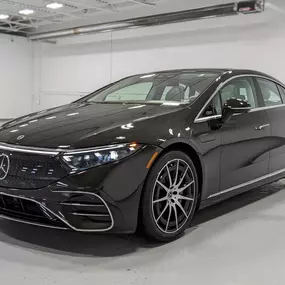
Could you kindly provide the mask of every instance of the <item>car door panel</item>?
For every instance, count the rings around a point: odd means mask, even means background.
[[[281,106],[283,107],[279,107],[267,110],[268,115],[270,120],[271,127],[270,154],[270,164],[269,171],[270,173],[283,169],[285,169],[285,119],[284,121],[285,115],[285,106]]]
[[[199,147],[201,154],[203,158],[203,185],[202,200],[206,199],[210,196],[220,191],[220,168],[218,167],[220,163],[221,153],[221,132],[218,130],[212,130],[209,121],[194,124],[193,129],[193,137],[196,143]]]
[[[221,190],[223,191],[229,188],[237,186],[268,174],[269,160],[269,148],[270,132],[269,119],[266,111],[253,111],[242,115],[233,116],[229,122],[222,127],[222,142],[221,165]],[[256,128],[266,125],[267,126],[259,130]]]
[[[267,112],[260,107],[262,100],[257,92],[254,80],[249,76],[243,76],[234,79],[223,85],[221,89],[217,91],[214,97],[203,110],[201,123],[195,129],[195,134],[200,142],[200,148],[206,150],[203,154],[204,162],[204,174],[207,185],[203,185],[203,198],[223,199],[220,195],[239,188],[238,192],[242,191],[245,185],[268,174],[269,166],[269,160],[270,124]],[[221,117],[223,104],[230,98],[235,98],[239,100],[247,100],[253,108],[247,113],[234,115],[225,123],[219,124],[215,126],[215,119]],[[251,88],[249,93],[247,88]]]
[[[269,142],[270,154],[270,158],[269,173],[273,173],[280,170],[285,169],[285,112],[284,97],[282,93],[284,89],[283,87],[279,86],[274,82],[268,79],[262,78],[256,78],[259,88],[266,110],[270,122],[271,136]]]
[[[202,167],[203,169],[203,190],[201,200],[206,200],[209,196],[214,195],[220,190],[220,167],[219,169],[221,154],[221,133],[219,129],[213,129],[211,122],[215,116],[220,116],[221,112],[221,100],[214,97],[207,104],[201,111],[202,112],[201,116],[202,120],[198,123],[193,124],[193,131],[192,135],[196,142],[199,147],[203,163]]]
[[[237,77],[231,81],[220,90],[221,98],[223,104],[230,96],[239,100],[245,100],[251,105],[252,109],[248,113],[235,115],[226,123],[222,125],[222,141],[221,164],[221,191],[223,191],[244,184],[268,174],[269,162],[269,151],[270,129],[270,124],[268,116],[265,110],[260,109],[262,102],[256,83],[251,76]]]

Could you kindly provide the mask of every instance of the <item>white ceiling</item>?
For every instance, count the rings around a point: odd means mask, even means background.
[[[231,2],[231,0],[54,0],[0,0],[0,14],[7,14],[12,15],[10,19],[0,21],[0,32],[4,32],[31,33],[35,33],[68,28],[84,25],[121,20],[131,18],[189,9]],[[64,3],[64,7],[56,10],[46,9],[46,5],[52,2]],[[17,13],[23,9],[31,9],[36,12],[32,15],[28,16],[24,18]]]
[[[120,20],[144,16],[190,9],[220,4],[235,2],[235,0],[53,0],[0,0],[0,14],[8,14],[12,16],[7,20],[0,20],[0,32],[31,34],[36,33],[75,27],[79,26]],[[267,0],[267,7],[274,9],[279,13],[285,13],[285,0]],[[52,10],[45,7],[50,2],[57,2],[65,5],[62,9]],[[18,14],[18,11],[24,9],[32,9],[36,12],[34,14],[24,18]]]

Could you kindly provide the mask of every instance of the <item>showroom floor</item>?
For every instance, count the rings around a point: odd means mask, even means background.
[[[231,284],[254,285],[284,284],[285,276],[284,266],[285,260],[285,193],[284,188],[285,182],[280,182],[257,189],[201,211],[196,215],[193,227],[180,239],[169,244],[159,245],[149,244],[141,238],[125,236],[118,237],[89,235],[45,229],[4,221],[0,221],[0,264],[1,284],[23,284],[36,285],[57,284],[63,285],[108,284],[184,284],[177,282],[182,281],[197,285],[206,284],[233,285]]]

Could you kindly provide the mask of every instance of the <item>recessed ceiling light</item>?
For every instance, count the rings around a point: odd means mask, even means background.
[[[53,3],[47,4],[46,7],[52,9],[58,9],[63,7],[64,5],[60,3],[55,2]]]
[[[21,10],[17,13],[24,15],[30,15],[34,13],[34,10],[28,9],[24,9],[26,10]]]
[[[5,20],[9,18],[10,16],[6,14],[0,14],[0,20]]]

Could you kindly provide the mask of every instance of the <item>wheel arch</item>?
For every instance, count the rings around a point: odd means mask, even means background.
[[[194,164],[197,170],[199,188],[198,189],[199,197],[196,208],[197,209],[199,208],[201,200],[203,183],[203,167],[202,160],[200,157],[199,153],[190,145],[186,142],[180,142],[182,141],[178,142],[175,142],[171,144],[168,145],[161,150],[155,160],[151,166],[150,170],[155,164],[161,156],[170,151],[175,151],[173,150],[181,151],[188,155],[190,157]],[[141,215],[142,211],[141,210],[142,204],[141,206],[142,197],[143,193],[142,193],[140,198],[138,216],[138,225],[142,224],[141,223],[142,216]],[[149,173],[148,174],[142,188],[144,188],[144,186],[148,177]],[[141,231],[142,229],[141,227],[137,227],[137,230]]]
[[[177,150],[177,151],[181,151],[185,153],[190,157],[194,164],[197,171],[198,178],[199,192],[199,199],[200,201],[202,191],[203,181],[203,170],[202,161],[200,156],[198,152],[190,145],[184,142],[176,142],[170,145],[169,145],[162,150],[159,154],[156,160],[161,156],[167,152]]]
[[[160,150],[158,155],[152,164],[149,170],[150,170],[152,169],[163,155],[171,151],[178,151],[182,152],[188,156],[192,161],[197,171],[198,181],[198,193],[199,195],[198,200],[196,206],[196,210],[199,209],[201,199],[203,180],[203,166],[201,156],[189,143],[179,141],[181,142],[175,142],[171,144],[169,144]],[[150,171],[149,171],[144,182],[142,186],[142,192],[140,197],[138,214],[137,223],[137,233],[142,234],[143,234],[144,231],[142,211],[143,191],[144,188],[150,173]]]

